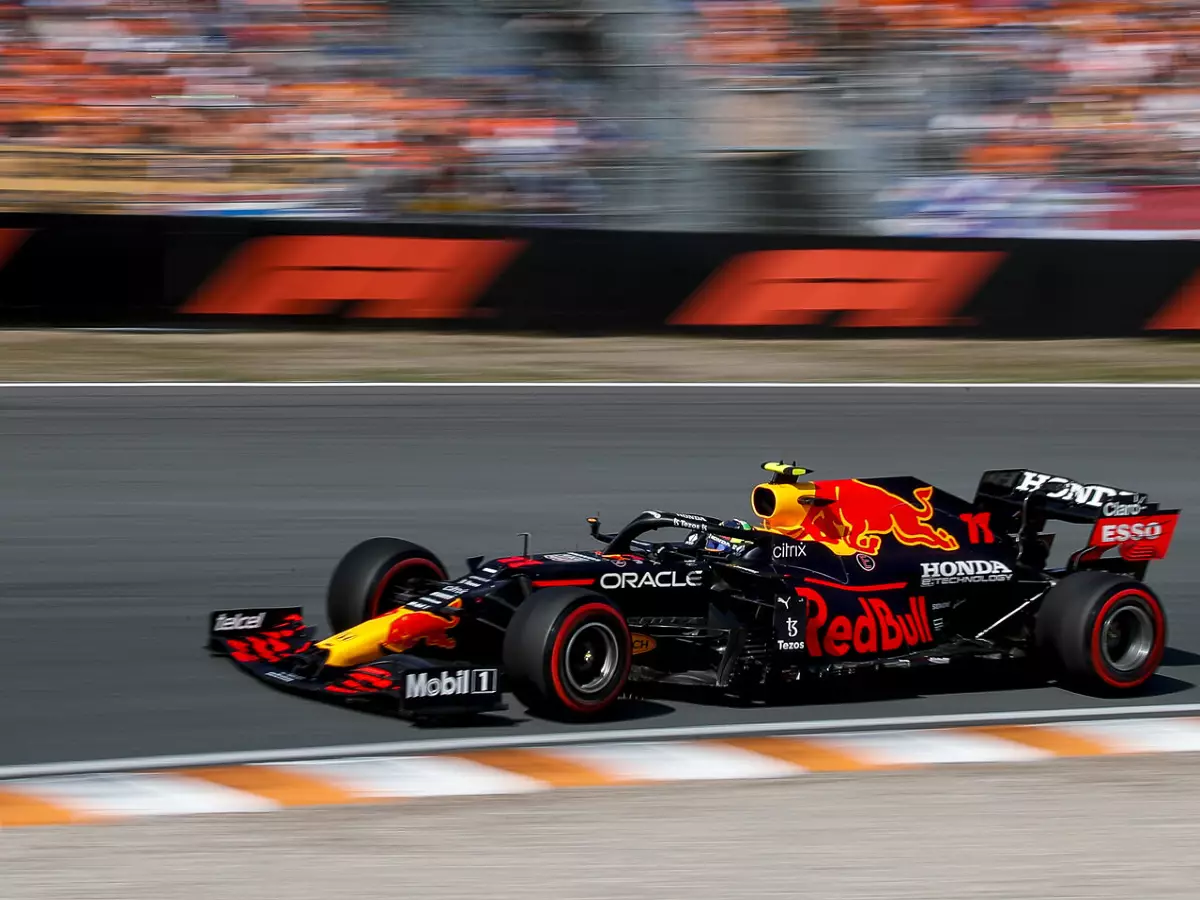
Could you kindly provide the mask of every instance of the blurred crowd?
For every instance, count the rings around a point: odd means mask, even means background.
[[[750,68],[832,82],[850,78],[859,94],[888,96],[891,116],[906,110],[927,115],[923,124],[932,138],[942,138],[938,166],[985,173],[1189,175],[1196,169],[1200,145],[1200,8],[1189,0],[842,0],[789,7],[777,0],[694,0],[701,27],[692,56],[701,66],[728,67],[735,78]],[[915,89],[900,110],[892,104],[896,77]]]
[[[525,210],[553,213],[578,208],[590,199],[583,165],[588,155],[612,146],[611,135],[582,121],[569,95],[552,82],[521,71],[473,71],[468,58],[454,72],[430,75],[411,56],[410,18],[401,7],[372,0],[4,0],[0,5],[0,199],[4,207],[244,214],[397,215],[418,211]]]
[[[1040,224],[1050,229],[1177,227],[1200,231],[1200,170],[1200,7],[1192,0],[851,0],[790,4],[773,0],[694,0],[702,27],[691,56],[706,76],[744,82],[766,78],[795,82],[823,95],[858,131],[859,141],[876,142],[897,183],[880,197],[892,216],[894,229],[917,234],[940,216],[945,231],[1018,233]]]
[[[1192,188],[1200,155],[1200,10],[1192,0],[636,0],[627,4],[502,0],[408,3],[374,0],[0,0],[0,207],[380,217],[536,214],[557,222],[609,213],[628,200],[609,189],[615,173],[672,164],[679,151],[653,142],[655,131],[612,101],[608,86],[614,57],[628,69],[671,69],[688,91],[743,92],[746,116],[756,115],[755,93],[793,98],[770,115],[837,117],[890,181],[873,209],[891,230],[919,231],[942,217],[971,230],[979,219],[1044,220],[1057,227],[1110,227],[1123,211],[1143,226],[1157,218],[1200,226],[1200,192]],[[478,41],[451,42],[434,65],[425,49],[428,22],[441,16],[455,29],[453,10],[482,7],[497,30],[551,26],[580,39],[559,43],[559,54],[511,54],[496,66]],[[596,52],[612,35],[606,31],[657,31],[644,56]],[[686,118],[692,106],[664,101],[646,119]]]

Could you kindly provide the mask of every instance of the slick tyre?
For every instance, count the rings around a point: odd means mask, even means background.
[[[1050,674],[1072,689],[1091,694],[1113,694],[1133,691],[1144,685],[1159,668],[1166,644],[1167,631],[1166,620],[1160,601],[1147,586],[1131,577],[1096,571],[1071,573],[1048,591],[1036,616],[1035,641],[1038,657]]]
[[[599,594],[581,588],[559,587],[534,592],[515,612],[503,639],[503,663],[509,686],[518,700],[536,714],[555,719],[578,720],[598,717],[611,707],[621,693],[628,679],[632,658],[631,637],[623,614],[610,600]]]
[[[426,548],[402,539],[390,537],[375,537],[358,544],[345,555],[335,569],[327,590],[327,617],[334,632],[339,633],[390,610],[396,606],[394,595],[398,590],[417,581],[446,580],[446,570],[440,560]]]

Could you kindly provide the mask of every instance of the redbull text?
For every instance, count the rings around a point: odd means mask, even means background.
[[[867,656],[909,649],[933,642],[925,597],[911,595],[908,599],[909,612],[897,615],[886,601],[877,597],[858,597],[859,611],[856,616],[837,615],[830,619],[827,603],[817,592],[807,588],[797,588],[796,593],[806,601],[808,614],[805,642],[811,657],[823,656],[842,657],[853,651],[856,655]]]

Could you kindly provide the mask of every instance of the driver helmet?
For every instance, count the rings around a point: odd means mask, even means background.
[[[736,550],[741,551],[750,543],[745,540],[710,534],[707,538],[705,549],[714,552],[730,552]],[[747,531],[751,531],[751,526],[748,522],[738,519],[722,521],[721,526],[728,528],[736,528]]]

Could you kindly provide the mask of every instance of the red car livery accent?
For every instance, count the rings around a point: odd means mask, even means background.
[[[228,640],[229,655],[238,662],[263,662],[274,663],[283,658],[309,649],[311,642],[305,642],[297,646],[293,639],[304,630],[303,616],[289,615],[280,622],[279,626],[273,629]]]
[[[356,669],[343,680],[325,685],[325,690],[330,693],[349,694],[377,692],[384,691],[394,686],[392,674],[385,669],[367,666]]]
[[[496,563],[507,568],[517,568],[542,565],[541,561],[535,558],[517,556],[501,558],[495,560]]]

